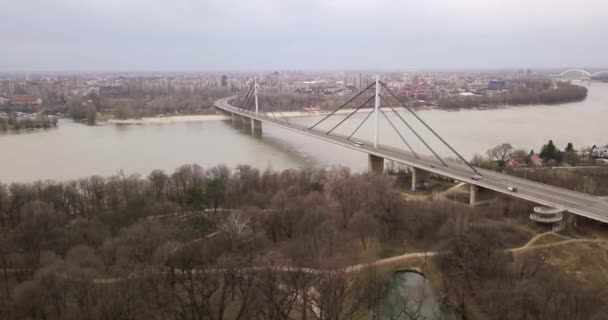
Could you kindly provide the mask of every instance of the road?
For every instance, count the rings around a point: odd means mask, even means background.
[[[470,168],[462,163],[447,161],[445,166],[435,158],[420,155],[417,157],[410,152],[384,145],[374,148],[372,142],[357,139],[365,144],[361,147],[357,147],[344,136],[335,134],[328,135],[324,132],[312,130],[300,125],[271,118],[261,114],[241,110],[228,103],[235,97],[229,97],[216,101],[215,106],[222,110],[269,124],[364,153],[370,154],[430,172],[491,190],[550,207],[562,209],[575,214],[595,220],[608,223],[608,202],[598,197],[540,183],[493,171],[476,168],[484,178],[478,180],[472,179],[472,172]],[[517,192],[512,192],[507,189],[509,187],[517,188]]]

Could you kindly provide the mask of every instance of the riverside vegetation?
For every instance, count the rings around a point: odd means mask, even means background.
[[[547,252],[512,253],[503,250],[524,245],[536,231],[525,222],[532,205],[505,197],[488,207],[472,208],[453,202],[405,200],[393,177],[386,175],[351,174],[349,169],[262,171],[243,164],[232,170],[225,166],[204,169],[196,165],[185,165],[168,174],[156,169],[146,177],[120,174],[106,178],[95,176],[67,182],[40,181],[32,183],[0,185],[0,319],[371,319],[388,287],[390,272],[364,263],[409,252],[436,251],[444,254],[419,261],[430,274],[445,303],[468,318],[523,319],[597,319],[607,312],[605,276],[594,287],[550,264]],[[420,301],[404,301],[400,307],[407,319],[423,319],[417,312]],[[347,267],[364,264],[356,269]]]

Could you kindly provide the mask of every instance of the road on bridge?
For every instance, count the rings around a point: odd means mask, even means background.
[[[450,161],[445,166],[435,158],[420,155],[416,156],[410,152],[384,145],[379,145],[376,149],[370,141],[357,140],[365,143],[362,147],[356,146],[344,136],[336,134],[329,135],[324,132],[309,129],[303,126],[270,118],[262,114],[239,109],[228,103],[236,97],[232,96],[215,101],[216,108],[244,117],[253,119],[285,129],[303,134],[308,136],[362,152],[398,162],[410,166],[467,183],[550,207],[563,209],[575,214],[606,223],[608,223],[608,202],[598,197],[532,181],[525,179],[484,169],[476,168],[483,178],[479,180],[472,179],[473,172],[466,164]],[[509,191],[508,187],[516,188],[516,192]]]

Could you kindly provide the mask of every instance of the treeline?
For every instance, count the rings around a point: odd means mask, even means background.
[[[90,122],[92,114],[100,112],[121,119],[137,118],[154,116],[162,114],[166,115],[185,114],[205,114],[214,112],[213,107],[215,101],[221,98],[229,96],[231,93],[228,88],[214,88],[204,88],[191,91],[137,91],[118,96],[106,95],[97,95],[93,94],[82,98],[74,97],[67,103],[68,111],[74,119],[80,120],[85,119]]]
[[[554,143],[552,139],[541,147],[541,151],[538,155],[533,150],[527,151],[523,149],[516,149],[509,143],[502,143],[486,151],[487,157],[477,154],[474,157],[471,161],[474,165],[487,169],[494,170],[502,169],[506,167],[541,166],[561,166],[566,165],[570,166],[587,165],[592,165],[594,160],[591,154],[591,148],[584,148],[577,151],[572,143],[568,143],[562,152]]]
[[[346,102],[351,96],[325,95],[312,95],[292,93],[282,94],[274,94],[264,93],[259,95],[259,105],[262,106],[263,110],[270,111],[299,111],[309,107],[316,106],[323,110],[332,110]]]
[[[520,87],[512,88],[507,92],[497,93],[493,95],[469,96],[464,97],[458,96],[452,96],[438,101],[439,108],[448,109],[452,109],[469,108],[492,105],[517,105],[540,104],[554,104],[580,101],[586,99],[588,91],[587,88],[567,83],[559,82],[556,88],[535,85],[528,85]]]
[[[440,256],[437,263],[447,296],[453,306],[469,319],[497,319],[501,320],[520,319],[558,319],[562,320],[579,319],[601,319],[608,313],[607,296],[608,292],[605,286],[606,280],[602,270],[593,268],[598,274],[564,271],[574,266],[565,266],[558,256],[548,249],[517,253],[503,251],[504,242],[490,230],[463,230],[450,244],[447,249],[450,254]],[[589,263],[583,261],[584,252],[572,262],[579,271],[578,264]]]
[[[119,175],[107,178],[93,177],[62,183],[48,181],[24,184],[1,185],[0,192],[1,240],[0,245],[0,317],[12,319],[37,318],[56,319],[282,319],[307,317],[317,319],[352,319],[369,313],[370,308],[378,302],[388,281],[372,270],[350,275],[342,267],[359,262],[358,251],[372,246],[375,239],[402,249],[406,236],[426,240],[425,230],[447,238],[449,231],[435,231],[440,215],[433,220],[420,219],[422,215],[434,212],[449,214],[444,208],[470,210],[459,205],[407,203],[393,186],[392,177],[352,175],[345,169],[325,171],[287,170],[280,173],[268,170],[261,172],[248,166],[239,166],[233,171],[223,165],[206,170],[195,165],[179,167],[171,176],[156,170],[147,177]],[[328,270],[320,273],[302,267]],[[405,230],[417,231],[409,235]]]
[[[258,102],[261,109],[260,110],[268,112],[273,111],[301,111],[309,107],[318,107],[322,110],[333,110],[350,100],[357,92],[353,94],[347,95],[316,95],[292,93],[259,93],[258,98]],[[364,94],[351,102],[348,108],[355,108],[364,103],[369,98],[369,94]],[[238,106],[246,94],[242,93],[233,104]],[[253,98],[250,103],[250,109],[254,107]],[[373,102],[367,106],[373,107]]]
[[[14,114],[9,114],[8,118],[0,116],[0,131],[12,130],[29,129],[49,128],[58,126],[57,125],[58,118],[53,116],[48,116],[40,114],[34,117],[19,118]]]
[[[388,277],[375,270],[365,268],[350,274],[344,267],[409,252],[457,250],[451,246],[463,239],[463,229],[470,236],[491,234],[493,242],[483,241],[477,244],[482,248],[489,242],[493,250],[522,245],[531,236],[506,220],[526,219],[531,209],[530,204],[512,199],[498,201],[488,207],[474,208],[446,201],[406,201],[390,176],[351,174],[348,169],[263,171],[244,165],[232,169],[222,166],[205,169],[195,165],[185,165],[168,174],[156,169],[146,177],[120,174],[106,178],[96,176],[67,182],[43,181],[25,184],[0,185],[0,319],[356,319],[370,317],[370,311],[378,307],[387,289]],[[454,287],[467,284],[446,278],[446,294],[454,301]],[[412,313],[420,309],[414,300],[401,306]],[[466,263],[476,263],[478,255],[471,255]]]
[[[438,107],[442,109],[450,109],[473,108],[483,106],[514,105],[541,104],[554,104],[581,101],[587,97],[587,88],[560,81],[554,85],[552,81],[541,79],[530,80],[514,81],[506,92],[496,92],[491,95],[485,93],[478,96],[462,96],[452,95],[447,98],[438,100]],[[267,111],[293,111],[302,110],[307,107],[316,106],[323,110],[332,110],[346,102],[353,95],[316,95],[292,93],[260,93],[258,97],[260,105]],[[364,97],[355,101],[351,106],[353,108],[363,103],[366,97]],[[241,101],[243,94],[237,100],[237,104]]]
[[[608,168],[599,168],[563,169],[555,168],[553,169],[521,170],[509,170],[509,173],[535,181],[568,189],[584,193],[600,196],[604,196],[608,195]]]

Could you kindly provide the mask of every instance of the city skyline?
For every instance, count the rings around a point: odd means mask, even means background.
[[[606,65],[602,53],[608,49],[608,44],[601,40],[608,27],[608,22],[603,19],[608,13],[608,7],[602,1],[590,0],[573,3],[569,1],[486,1],[472,0],[450,1],[445,0],[400,2],[396,1],[295,1],[287,3],[274,0],[258,1],[245,4],[238,1],[140,1],[82,1],[62,0],[51,3],[33,0],[5,3],[0,14],[0,27],[11,32],[3,32],[0,36],[4,49],[0,72],[135,72],[140,71],[163,72],[177,71],[348,70],[482,70],[533,68],[564,68],[571,67],[600,68]],[[23,21],[25,12],[29,18]]]

